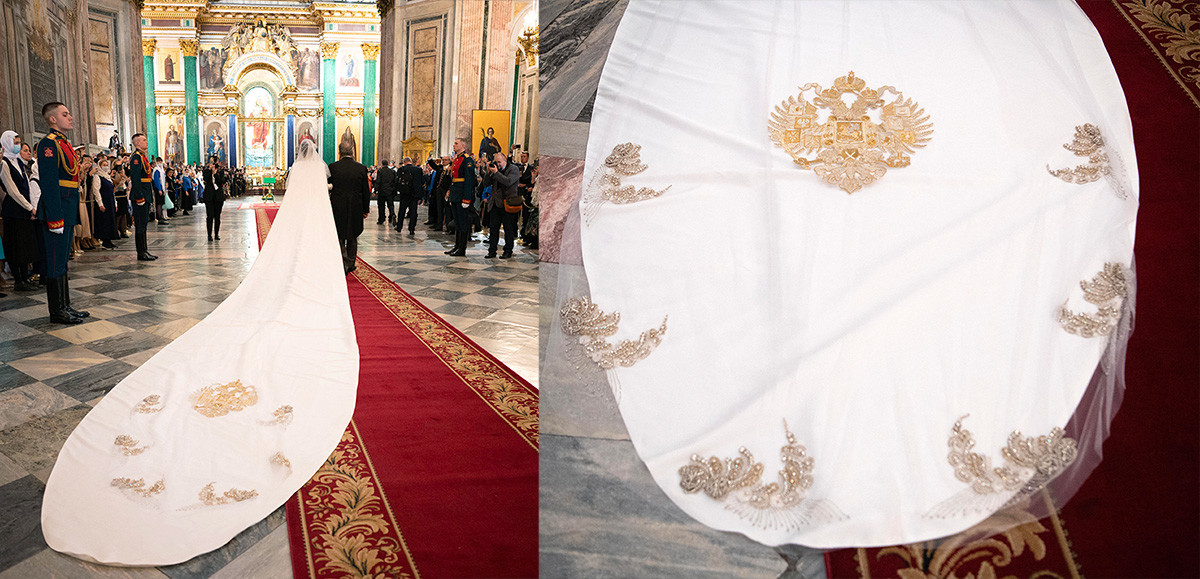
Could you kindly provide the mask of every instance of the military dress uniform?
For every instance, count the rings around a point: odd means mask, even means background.
[[[456,239],[455,246],[448,254],[454,256],[464,256],[467,244],[470,238],[472,229],[471,210],[470,204],[473,200],[477,180],[474,161],[465,152],[456,156],[451,163],[450,172],[451,182],[449,190],[449,204],[454,215]]]
[[[148,253],[147,229],[153,193],[152,186],[151,165],[145,153],[140,151],[134,151],[129,164],[129,203],[132,204],[135,227],[135,242],[138,258],[142,261],[150,261],[158,258]]]
[[[87,316],[88,312],[72,310],[70,303],[67,269],[67,261],[71,250],[72,232],[79,219],[79,159],[68,139],[61,132],[54,130],[39,142],[36,149],[41,192],[38,203],[37,214],[43,226],[39,228],[43,239],[43,264],[51,320],[57,323],[78,324]]]

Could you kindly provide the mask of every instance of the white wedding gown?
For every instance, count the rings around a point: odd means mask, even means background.
[[[266,243],[241,285],[208,316],[125,378],[84,418],[65,443],[47,483],[42,512],[42,530],[52,549],[86,560],[113,565],[143,566],[176,564],[221,546],[242,530],[269,515],[305,483],[333,451],[352,415],[358,380],[359,355],[326,184],[328,170],[311,143],[301,143],[301,157],[290,170],[286,195]]]
[[[631,0],[607,57],[590,128],[579,234],[591,301],[608,319],[576,301],[564,310],[563,325],[607,371],[633,445],[665,494],[687,514],[716,529],[737,531],[765,544],[797,543],[822,548],[900,544],[948,535],[968,528],[1062,470],[1080,452],[1098,450],[1115,405],[1080,445],[1051,436],[1072,418],[1104,353],[1122,351],[1132,299],[1132,255],[1138,192],[1131,124],[1122,90],[1098,33],[1071,1],[955,2]],[[887,137],[907,142],[909,162],[868,165],[873,174],[825,172],[877,153]],[[810,131],[838,107],[875,94],[887,105],[854,114],[819,136]],[[1098,308],[1079,287],[1104,271],[1129,282]],[[1106,320],[1111,338],[1059,323],[1063,308]],[[1089,160],[1063,147],[1092,133],[1097,126],[1105,146]],[[1047,439],[1010,444],[1014,462],[1003,452],[1013,432]],[[792,155],[782,144],[810,143],[810,153]],[[822,102],[816,93],[837,86],[849,90]],[[1118,366],[1105,366],[1109,400]],[[860,122],[885,126],[865,136]],[[786,103],[801,97],[814,108]]]

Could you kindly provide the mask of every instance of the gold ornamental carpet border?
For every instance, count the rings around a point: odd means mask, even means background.
[[[1035,500],[1042,500],[1050,513],[1049,517],[1039,520],[1022,510],[998,513],[986,522],[997,520],[1014,525],[1004,532],[993,534],[982,526],[940,540],[877,548],[844,549],[826,552],[826,571],[828,577],[923,579],[958,578],[987,579],[1079,579],[1083,576],[1065,526],[1049,493],[1044,488]]]
[[[419,579],[420,575],[410,550],[405,541],[355,423],[351,421],[335,450],[316,473],[286,504],[294,577],[309,579],[341,577],[383,577],[399,579]],[[305,566],[297,565],[297,550],[302,551]]]
[[[1130,24],[1196,106],[1200,108],[1200,37],[1200,3],[1192,1],[1166,0],[1109,0]]]
[[[378,301],[481,399],[536,451],[539,445],[538,430],[539,426],[538,393],[531,385],[440,317],[360,258],[357,262],[358,268],[353,274]]]

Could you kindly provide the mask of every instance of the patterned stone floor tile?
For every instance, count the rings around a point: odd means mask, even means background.
[[[69,326],[46,332],[51,335],[68,341],[75,344],[81,344],[110,337],[128,332],[131,329],[106,320],[96,320],[73,326]]]
[[[0,453],[0,486],[5,485],[11,482],[29,475],[28,471],[2,453]]]
[[[0,431],[21,424],[38,417],[50,414],[78,405],[79,401],[68,396],[55,389],[40,382],[36,382],[0,393]]]
[[[14,427],[0,431],[0,451],[27,471],[33,473],[48,469],[53,466],[54,461],[65,440],[91,408],[81,404],[55,413],[39,417]]]
[[[6,364],[0,363],[0,392],[2,392],[32,383],[38,380]]]
[[[112,360],[106,356],[98,354],[80,346],[70,346],[57,349],[25,358],[9,361],[7,364],[41,381]],[[55,336],[44,336],[51,339],[58,340]],[[61,343],[70,344],[64,340],[60,340]]]

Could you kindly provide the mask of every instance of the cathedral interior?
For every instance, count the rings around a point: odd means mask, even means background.
[[[537,9],[532,0],[335,0],[15,0],[0,7],[0,31],[7,46],[0,60],[0,75],[14,81],[0,87],[0,125],[33,139],[49,130],[40,116],[41,105],[56,100],[68,104],[77,122],[70,141],[100,149],[117,142],[128,150],[133,133],[146,133],[151,155],[181,164],[200,164],[211,154],[257,181],[277,175],[290,166],[300,139],[315,139],[329,163],[341,142],[351,143],[356,159],[367,165],[411,155],[417,163],[433,154],[449,153],[455,137],[470,135],[476,145],[490,127],[506,151],[514,143],[537,158]]]

